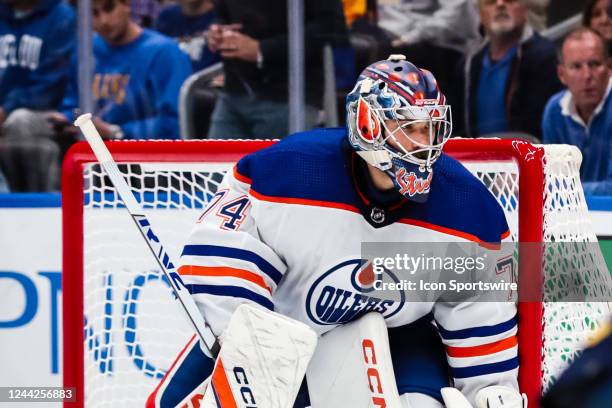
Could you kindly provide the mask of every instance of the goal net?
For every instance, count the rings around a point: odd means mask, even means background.
[[[77,406],[120,407],[142,406],[181,349],[192,335],[192,330],[175,302],[170,288],[112,185],[106,177],[86,144],[82,143],[71,150],[64,165],[63,187],[64,386],[77,388]],[[567,246],[545,245],[538,257],[535,282],[541,282],[544,301],[519,303],[519,382],[532,402],[578,354],[588,338],[611,313],[608,302],[562,302],[570,280],[581,293],[594,294],[592,299],[609,300],[610,276],[589,225],[586,204],[579,180],[580,152],[571,146],[537,147],[525,142],[506,140],[455,140],[449,141],[445,150],[458,159],[486,185],[504,209],[514,242],[573,243]],[[266,141],[131,141],[108,143],[109,148],[137,199],[145,209],[155,231],[171,256],[177,259],[195,220],[217,189],[225,173],[241,156],[274,143]],[[519,252],[519,287],[527,257]],[[567,266],[567,259],[572,259],[575,264]]]

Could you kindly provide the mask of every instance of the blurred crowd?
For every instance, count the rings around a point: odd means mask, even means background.
[[[433,72],[452,106],[454,137],[520,137],[534,142],[574,144],[580,148],[584,158],[581,174],[587,193],[612,195],[612,103],[611,88],[612,0],[304,0],[306,128],[331,124],[329,108],[324,110],[325,50],[331,50],[336,115],[343,123],[344,99],[364,66],[393,54],[403,54],[416,65]],[[187,102],[194,105],[195,138],[282,138],[289,133],[287,1],[263,0],[92,0],[94,72],[91,83],[94,101],[94,122],[105,139],[175,139],[186,137],[179,124],[181,86],[203,82],[186,81],[193,75],[208,73],[211,80]],[[72,121],[79,115],[78,61],[75,5],[61,0],[6,0],[0,3],[0,191],[58,191],[61,160],[70,146],[80,138]],[[560,38],[548,38],[542,34],[560,25],[569,27]],[[577,27],[570,25],[573,16],[582,15]]]

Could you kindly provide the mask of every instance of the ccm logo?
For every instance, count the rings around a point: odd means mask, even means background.
[[[247,404],[247,408],[256,408],[256,402],[253,394],[249,386],[249,382],[245,370],[241,367],[234,367],[233,372],[236,380],[238,384],[243,385],[240,389],[241,396],[244,403]]]
[[[374,406],[383,408],[387,406],[384,396],[379,373],[376,366],[377,363],[375,350],[373,341],[369,339],[364,339],[362,342],[363,357],[367,367],[367,375],[369,387],[372,394],[372,399]]]

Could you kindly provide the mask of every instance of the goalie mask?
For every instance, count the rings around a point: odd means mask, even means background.
[[[426,202],[433,174],[432,166],[441,153],[444,144],[451,134],[452,128],[450,105],[446,105],[446,98],[439,90],[435,79],[429,71],[423,70],[406,61],[404,55],[392,55],[388,59],[371,64],[361,74],[354,88],[347,96],[347,117],[348,137],[351,145],[367,163],[385,172],[392,180],[398,191],[408,199],[418,202]]]

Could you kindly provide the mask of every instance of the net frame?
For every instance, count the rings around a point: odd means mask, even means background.
[[[83,288],[83,199],[83,170],[85,165],[97,161],[85,142],[75,144],[68,154],[63,167],[62,209],[63,213],[63,348],[64,386],[77,388],[77,400],[73,403],[65,403],[66,406],[83,406],[84,373]],[[445,152],[462,161],[511,161],[517,164],[519,172],[518,186],[519,192],[518,238],[520,242],[542,242],[544,217],[544,149],[519,140],[477,139],[453,139],[446,144]],[[199,141],[146,141],[108,142],[107,146],[117,162],[133,163],[146,162],[173,163],[206,162],[214,163],[233,162],[246,154],[271,145],[274,141],[229,141],[203,140]],[[521,390],[527,394],[533,407],[542,388],[543,306],[541,302],[522,302],[518,304],[519,322],[518,333],[520,366],[519,379]],[[533,290],[528,283],[542,280],[542,269],[538,262],[526,262],[529,257],[543,255],[536,252],[519,256],[519,290]]]

